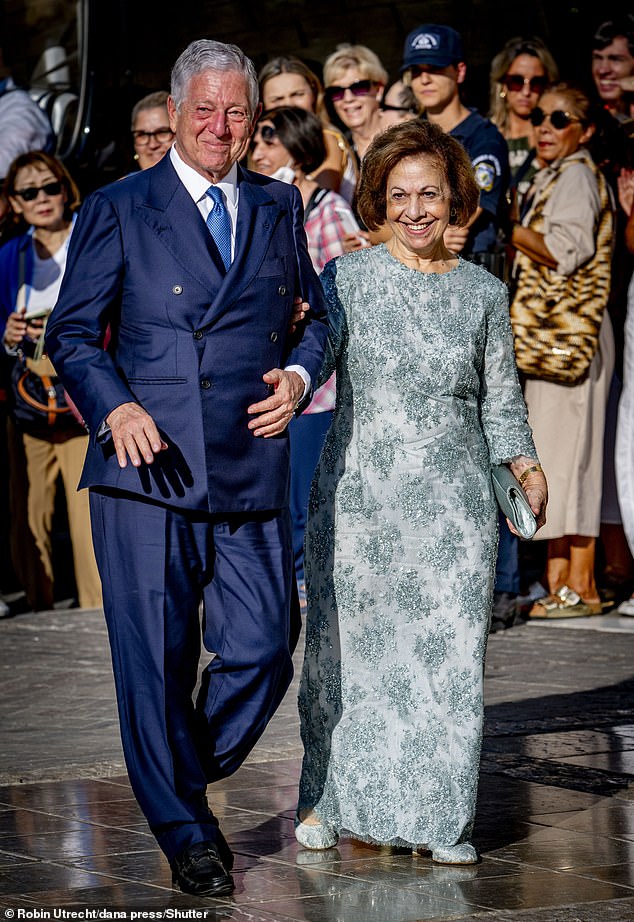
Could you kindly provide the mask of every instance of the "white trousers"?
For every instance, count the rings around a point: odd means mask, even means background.
[[[623,385],[618,411],[615,456],[617,490],[623,525],[630,550],[634,555],[634,274],[629,284],[626,320],[624,334]]]

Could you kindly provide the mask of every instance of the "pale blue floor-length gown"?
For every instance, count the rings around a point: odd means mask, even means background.
[[[522,455],[536,457],[514,361],[506,286],[482,268],[463,260],[447,274],[427,274],[405,267],[382,244],[341,257],[327,265],[321,277],[330,307],[331,349],[323,374],[337,370],[337,408],[313,481],[306,541],[307,614],[305,655],[299,699],[304,755],[298,807],[314,807],[320,819],[342,834],[390,845],[454,844],[469,838],[474,818],[483,722],[483,669],[493,590],[497,542],[497,512],[490,481],[490,465]]]

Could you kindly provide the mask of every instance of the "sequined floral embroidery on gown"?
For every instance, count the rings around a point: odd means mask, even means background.
[[[475,812],[483,718],[483,667],[492,596],[497,542],[497,513],[490,483],[490,464],[535,453],[515,368],[505,286],[482,268],[462,260],[447,274],[426,274],[405,267],[381,245],[336,259],[327,265],[321,277],[330,307],[331,342],[322,377],[337,371],[337,410],[313,481],[306,541],[307,614],[305,656],[298,699],[304,754],[298,807],[314,807],[322,822],[358,838],[393,845],[453,844],[469,838]]]

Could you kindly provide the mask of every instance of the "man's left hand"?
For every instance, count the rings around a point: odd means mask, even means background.
[[[268,438],[279,434],[284,431],[294,414],[296,409],[304,394],[305,386],[303,379],[297,372],[275,368],[265,374],[262,379],[274,389],[272,394],[265,400],[248,407],[247,412],[252,415],[257,414],[257,418],[250,421],[248,425],[254,436]]]

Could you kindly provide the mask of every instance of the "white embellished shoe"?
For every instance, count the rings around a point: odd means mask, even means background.
[[[461,843],[450,846],[443,846],[431,844],[428,847],[432,854],[432,860],[437,863],[451,865],[469,865],[478,863],[478,856],[474,847],[469,843]]]
[[[332,848],[338,843],[338,834],[333,828],[325,824],[310,824],[303,822],[296,815],[295,822],[295,838],[302,847],[312,850],[323,850]]]

